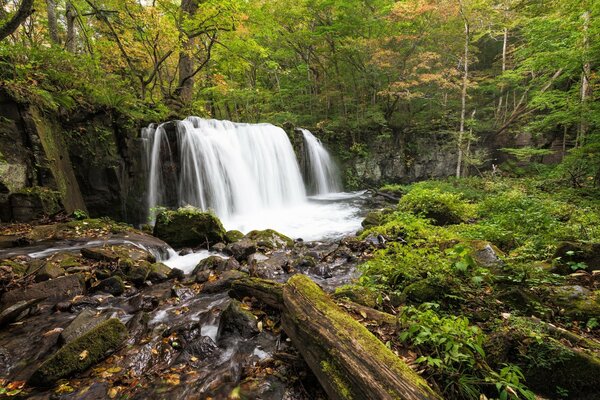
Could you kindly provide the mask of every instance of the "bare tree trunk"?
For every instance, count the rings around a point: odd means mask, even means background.
[[[67,30],[66,34],[65,47],[68,52],[74,53],[76,48],[75,27],[75,22],[77,17],[77,13],[71,2],[72,1],[67,1],[66,6],[66,22]]]
[[[458,146],[458,156],[456,168],[456,177],[461,178],[461,169],[463,158],[463,151],[462,144],[464,135],[466,111],[466,103],[468,80],[469,47],[470,37],[470,30],[468,21],[462,8],[462,2],[460,2],[461,12],[463,16],[465,33],[464,52],[464,71],[462,83],[461,102],[461,114],[457,148]]]
[[[12,18],[0,26],[0,40],[4,39],[10,35],[30,16],[33,11],[34,0],[23,0],[17,10],[12,17]]]
[[[60,40],[58,32],[58,27],[56,11],[56,0],[46,0],[46,5],[49,36],[53,44],[60,44]]]
[[[584,21],[583,30],[584,35],[583,38],[583,53],[585,61],[583,67],[581,83],[581,118],[578,137],[577,136],[576,146],[583,146],[589,127],[587,116],[588,111],[587,108],[588,99],[590,96],[590,88],[589,79],[591,72],[591,66],[589,62],[588,52],[589,46],[589,35],[588,33],[590,21],[590,11],[585,11],[582,17]]]
[[[193,93],[194,79],[194,64],[193,53],[195,45],[195,38],[191,37],[182,28],[181,32],[182,44],[182,48],[179,54],[179,76],[178,87],[175,92],[183,104],[189,104],[191,101]],[[183,25],[184,20],[195,15],[198,9],[198,0],[182,0],[180,9],[181,13],[180,20],[180,24]]]

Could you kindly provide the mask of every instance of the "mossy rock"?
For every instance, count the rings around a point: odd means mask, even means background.
[[[241,231],[237,230],[230,230],[225,233],[226,244],[227,243],[232,243],[236,242],[244,237],[244,235]]]
[[[377,300],[378,294],[364,287],[358,286],[353,286],[348,285],[337,288],[332,296],[337,299],[341,299],[345,298],[351,301],[371,308],[375,308],[377,304]]]
[[[490,362],[497,366],[509,363],[518,365],[524,373],[526,384],[537,393],[553,398],[559,398],[559,390],[567,390],[569,398],[578,399],[596,399],[600,385],[600,359],[592,353],[587,351],[569,347],[544,332],[541,325],[525,318],[510,317],[488,337],[486,345],[486,353]]]
[[[361,223],[362,227],[364,228],[368,228],[381,225],[384,221],[384,219],[385,213],[381,211],[371,211],[373,212],[369,212]]]
[[[192,272],[192,276],[194,276],[201,272],[206,271],[211,271],[222,272],[231,269],[239,269],[239,263],[233,258],[229,259],[214,255],[200,261],[196,266]],[[229,265],[232,268],[228,268]]]
[[[569,274],[573,272],[569,264],[583,263],[587,266],[586,270],[591,271],[600,270],[600,243],[567,242],[561,242],[557,247],[553,257],[556,261],[556,265],[554,271],[561,274]]]
[[[147,279],[149,275],[151,268],[151,263],[145,261],[138,264],[134,264],[127,268],[125,274],[125,278],[136,285],[142,285]]]
[[[160,213],[157,217],[153,235],[163,240],[173,247],[193,247],[206,244],[210,245],[225,241],[225,230],[221,222],[214,214],[188,207],[173,211],[165,211]]]
[[[444,298],[446,294],[449,294],[451,290],[451,286],[450,282],[443,282],[438,279],[427,278],[410,284],[403,289],[402,296],[405,300],[418,304],[440,300]]]
[[[99,362],[117,349],[127,337],[127,327],[117,319],[113,318],[101,324],[78,338],[67,344],[59,350],[42,364],[32,375],[29,382],[34,386],[47,387],[59,380],[71,376],[76,373],[84,371]]]
[[[159,262],[160,263],[154,263],[150,265],[149,273],[147,278],[152,282],[159,282],[167,280],[171,276],[172,272],[171,268],[164,264]]]
[[[256,242],[258,249],[263,250],[263,249],[270,250],[278,249],[286,247],[292,247],[294,243],[292,239],[274,230],[270,229],[264,230],[254,230],[245,235],[245,238],[249,239]]]
[[[499,248],[489,242],[481,240],[473,240],[469,242],[469,246],[472,250],[471,255],[473,259],[479,266],[487,268],[500,268],[505,265],[502,259],[505,255]]]
[[[579,285],[566,285],[551,289],[549,296],[549,301],[560,307],[564,315],[575,320],[586,320],[600,316],[600,296],[598,292],[593,292]]]
[[[45,263],[42,267],[36,274],[35,279],[36,282],[40,282],[45,281],[50,279],[54,279],[59,277],[65,275],[65,269],[60,266],[53,263]]]
[[[121,277],[119,276],[111,276],[99,282],[99,284],[92,288],[97,291],[101,291],[116,296],[123,294],[125,290],[125,286]]]
[[[6,260],[0,260],[0,266],[5,266],[9,267],[12,271],[12,273],[18,276],[22,276],[26,274],[28,269],[29,269],[29,265],[25,264],[23,264],[10,260],[4,259]]]

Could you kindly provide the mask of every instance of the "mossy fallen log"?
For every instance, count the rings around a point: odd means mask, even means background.
[[[283,287],[284,310],[282,314],[283,328],[320,382],[330,399],[398,399],[413,400],[436,399],[440,398],[427,384],[424,380],[363,326],[340,308],[309,278],[303,275],[294,275]]]
[[[273,281],[257,278],[247,278],[239,279],[233,282],[229,294],[232,297],[241,300],[245,297],[254,297],[261,302],[273,308],[281,310],[283,307],[283,284]]]

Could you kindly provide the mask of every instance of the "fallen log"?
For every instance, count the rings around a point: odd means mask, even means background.
[[[412,400],[441,399],[424,380],[363,326],[342,310],[307,276],[298,274],[292,277],[283,287],[283,297],[284,309],[282,313],[283,328],[320,382],[330,399],[395,399]]]
[[[265,304],[275,309],[282,310],[283,308],[283,284],[272,281],[259,278],[252,278],[249,277],[238,279],[232,283],[229,293],[230,296],[241,301],[245,297],[253,297]]]

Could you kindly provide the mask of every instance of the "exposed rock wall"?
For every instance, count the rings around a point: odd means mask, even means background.
[[[87,211],[93,216],[109,216],[116,219],[140,222],[143,217],[145,180],[141,154],[142,148],[138,138],[139,129],[133,122],[118,116],[112,110],[97,110],[93,112],[82,112],[69,118],[56,112],[46,113],[32,105],[17,103],[0,90],[0,221],[19,220],[24,221],[35,218],[47,211],[43,205],[49,202],[34,199],[39,193],[38,188],[48,189],[48,193],[57,193],[62,206],[67,211],[82,210]],[[24,207],[23,196],[27,197],[28,202]]]

